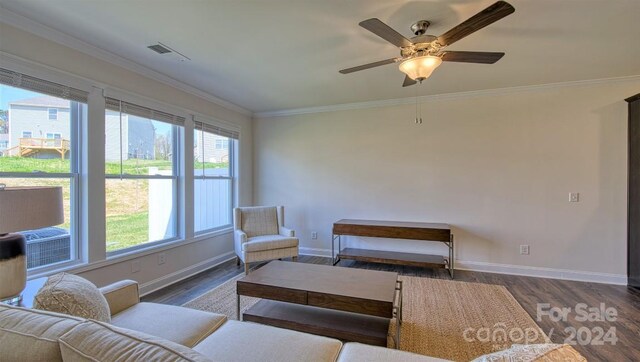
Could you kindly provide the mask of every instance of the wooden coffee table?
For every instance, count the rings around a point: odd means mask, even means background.
[[[263,299],[244,312],[242,320],[249,321],[350,341],[382,346],[386,346],[389,326],[392,318],[396,317],[396,333],[394,337],[396,348],[400,345],[400,325],[402,318],[402,282],[395,273],[300,263],[279,261],[273,261],[268,264],[237,281],[237,314],[240,321],[240,296],[249,296]]]

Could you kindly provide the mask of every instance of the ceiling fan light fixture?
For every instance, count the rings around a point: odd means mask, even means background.
[[[442,63],[442,59],[440,57],[429,55],[421,56],[408,59],[402,62],[399,66],[399,70],[406,74],[411,79],[420,81],[425,79],[429,77],[436,68]]]

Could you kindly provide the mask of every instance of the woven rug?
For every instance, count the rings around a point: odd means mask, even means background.
[[[548,338],[506,288],[502,286],[426,278],[402,276],[403,284],[403,321],[401,328],[400,349],[424,355],[457,361],[469,361],[481,355],[508,348],[511,344],[536,343],[548,343]],[[244,275],[240,275],[183,305],[187,307],[226,315],[230,319],[236,319],[236,281]],[[246,310],[258,301],[258,298],[241,297],[241,311]],[[390,325],[389,337],[395,334],[395,319]],[[394,348],[393,338],[388,337],[388,347]]]

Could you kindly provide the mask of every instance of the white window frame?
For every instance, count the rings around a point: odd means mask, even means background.
[[[228,224],[201,230],[195,230],[195,189],[194,192],[193,209],[194,214],[193,221],[194,235],[197,236],[231,228],[233,227],[233,210],[236,205],[235,193],[236,183],[236,149],[235,144],[237,140],[227,137],[229,148],[229,176],[208,176],[204,175],[196,176],[194,167],[194,190],[196,180],[229,180],[230,185],[229,189],[230,197],[229,217],[230,223]],[[205,142],[201,139],[202,151],[204,156],[205,149],[204,151]],[[204,132],[215,135],[215,133],[207,132],[203,130],[199,130],[204,134]],[[217,138],[213,149],[218,149],[216,144],[218,140]],[[203,155],[201,162],[205,162]],[[196,144],[195,137],[194,138],[194,145]]]
[[[45,134],[47,139],[62,139],[61,134],[62,133],[52,133],[49,132]],[[49,137],[50,134],[53,137]],[[57,135],[57,138],[56,137]]]
[[[20,138],[33,138],[33,132],[31,131],[22,131],[22,137]],[[25,136],[25,134],[29,134],[29,137]]]
[[[70,159],[70,169],[69,173],[25,172],[0,172],[0,178],[22,178],[45,179],[69,179],[70,185],[70,227],[69,231],[71,243],[70,248],[70,259],[68,260],[34,268],[28,270],[28,275],[37,274],[44,274],[56,270],[70,267],[82,263],[82,247],[80,244],[80,191],[80,169],[79,156],[80,152],[79,145],[82,143],[80,139],[82,123],[80,113],[77,117],[70,117],[71,146]],[[78,102],[71,101],[71,107],[75,107]],[[23,137],[25,132],[32,134],[32,131],[23,131]],[[88,104],[85,111],[88,112]]]
[[[56,121],[58,120],[58,116],[59,110],[56,108],[49,108],[47,109],[48,115],[48,120],[52,121]],[[52,111],[54,111],[54,114],[53,112],[54,117],[52,119]]]
[[[173,147],[172,158],[172,169],[173,173],[171,176],[159,175],[139,175],[123,174],[121,169],[121,174],[105,174],[105,181],[110,179],[131,180],[173,179],[173,202],[175,213],[173,220],[176,236],[165,239],[153,241],[148,241],[141,244],[121,249],[106,252],[107,259],[116,258],[120,256],[134,253],[161,245],[178,241],[183,240],[182,235],[183,235],[181,221],[181,207],[179,194],[181,186],[180,179],[180,175],[182,152],[181,132],[183,131],[184,127],[172,125],[172,143]],[[123,147],[123,141],[122,128],[120,128],[120,147]],[[119,112],[122,120],[122,115],[127,113]],[[109,110],[105,108],[105,115]],[[105,143],[102,147],[106,147],[106,138]],[[106,227],[106,216],[105,218],[105,229]],[[105,240],[105,249],[107,241],[109,240]],[[119,153],[122,154],[122,148]],[[106,124],[106,116],[104,121]],[[153,120],[158,122],[162,121]]]

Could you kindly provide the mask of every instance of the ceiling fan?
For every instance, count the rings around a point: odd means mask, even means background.
[[[406,74],[403,87],[410,86],[422,81],[430,76],[433,71],[444,61],[489,64],[493,64],[505,55],[501,52],[449,51],[444,49],[457,41],[511,14],[515,11],[514,7],[505,1],[497,1],[497,2],[438,37],[426,34],[430,22],[422,19],[411,26],[411,31],[416,35],[410,39],[408,39],[377,18],[373,18],[360,22],[359,25],[394,45],[400,48],[400,57],[392,58],[341,70],[338,72],[345,74],[394,63],[401,62],[398,69]]]

